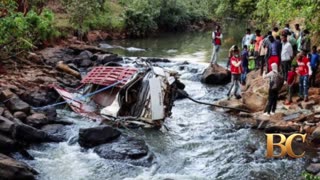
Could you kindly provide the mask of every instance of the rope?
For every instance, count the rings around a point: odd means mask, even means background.
[[[223,106],[215,104],[204,102],[199,101],[192,98],[185,92],[179,89],[176,91],[183,96],[194,102],[199,104],[213,106],[215,107],[227,109],[234,110],[242,112],[250,113],[250,111],[243,109],[235,108],[233,107]]]
[[[124,81],[129,80],[127,79],[132,78],[130,77],[128,78],[126,78],[116,82],[99,90],[96,91],[83,96],[83,98],[87,98],[99,93],[107,90],[123,82]],[[40,110],[49,108],[64,104],[68,103],[69,102],[76,101],[72,99],[73,100],[69,100],[53,104],[41,107],[32,107],[32,109],[36,110]]]

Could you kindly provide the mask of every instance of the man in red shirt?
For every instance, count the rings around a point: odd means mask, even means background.
[[[213,51],[211,59],[211,64],[217,64],[217,62],[219,54],[220,49],[222,42],[222,38],[223,36],[221,31],[221,27],[218,25],[216,28],[216,32],[215,30],[212,34],[212,37]]]
[[[292,103],[293,87],[294,84],[296,80],[296,77],[297,73],[295,72],[295,68],[293,65],[291,68],[291,72],[290,70],[287,75],[288,91],[288,98],[286,103],[284,104],[286,105],[290,105]]]
[[[236,96],[237,99],[240,99],[241,97],[239,93],[238,93],[240,85],[240,79],[242,70],[241,67],[241,60],[239,55],[239,51],[237,47],[235,47],[233,53],[233,55],[230,60],[231,68],[232,81],[232,85],[229,90],[228,94],[228,98],[229,100],[232,95]]]
[[[312,73],[310,62],[309,58],[307,57],[305,52],[300,52],[302,53],[298,54],[297,62],[298,66],[297,72],[299,75],[299,96],[300,96],[299,100],[305,99],[304,100],[306,103],[308,100],[308,81],[309,77]]]

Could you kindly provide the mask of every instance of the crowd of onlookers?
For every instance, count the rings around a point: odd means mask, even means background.
[[[278,27],[274,27],[272,31],[267,32],[264,36],[261,34],[261,30],[256,29],[255,33],[251,33],[251,29],[247,29],[241,43],[241,50],[237,45],[233,45],[229,51],[229,61],[227,65],[231,72],[232,76],[232,85],[228,93],[228,97],[230,98],[234,95],[237,99],[241,98],[240,91],[240,84],[245,85],[247,74],[253,70],[260,71],[260,75],[264,78],[270,79],[268,103],[266,104],[265,115],[269,115],[275,113],[278,98],[278,94],[283,84],[288,84],[288,98],[285,104],[288,105],[292,103],[293,87],[297,79],[299,83],[299,101],[303,100],[307,102],[308,100],[308,90],[310,86],[315,86],[316,75],[319,63],[319,57],[316,46],[311,46],[311,41],[310,32],[306,29],[301,31],[299,24],[295,24],[294,29],[289,28],[291,27],[287,23],[283,29],[279,29]],[[222,35],[220,26],[218,26],[212,34],[213,42],[214,47],[211,62],[213,64],[217,63],[218,56],[221,43]]]

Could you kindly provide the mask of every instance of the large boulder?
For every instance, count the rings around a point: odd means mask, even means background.
[[[45,125],[49,123],[48,119],[46,115],[42,113],[35,113],[27,117],[25,123],[34,127],[39,127],[43,125]]]
[[[20,111],[24,112],[28,114],[30,112],[30,108],[29,104],[28,104],[20,99],[19,97],[15,95],[15,96],[12,97],[5,102],[6,107],[12,112],[15,112]]]
[[[13,132],[13,137],[17,140],[24,142],[31,143],[53,142],[60,142],[64,140],[60,138],[52,135],[50,135],[43,131],[39,130],[27,125],[23,124],[15,124]]]
[[[101,157],[106,159],[121,160],[125,160],[130,163],[135,165],[146,166],[150,166],[153,159],[153,157],[149,151],[148,147],[144,141],[139,139],[133,138],[134,137],[121,136],[121,137],[109,143],[98,146],[94,148],[94,152],[95,152]]]
[[[13,122],[6,118],[2,116],[0,116],[0,132],[6,134],[11,135],[12,132],[14,128],[14,122]]]
[[[17,146],[16,141],[11,138],[4,135],[0,134],[0,152],[4,153],[8,153],[16,150],[17,148]]]
[[[320,144],[320,126],[318,126],[313,132],[311,135],[311,141],[314,143]]]
[[[78,143],[79,141],[80,146],[84,147],[89,148],[102,144],[107,143],[119,137],[121,133],[117,130],[109,126],[97,126],[99,127],[95,127],[86,129],[80,129],[79,132],[79,138]]]
[[[320,172],[320,163],[313,163],[309,165],[306,169],[307,172],[314,174],[316,174]]]
[[[41,130],[45,132],[50,135],[58,137],[66,141],[68,138],[67,133],[68,127],[64,125],[60,124],[50,124],[46,125],[42,127],[41,126]]]
[[[1,154],[0,155],[0,179],[7,180],[35,180],[35,175],[39,174],[37,172],[26,164],[22,162],[19,162],[5,155]]]
[[[216,64],[209,66],[204,72],[202,75],[201,80],[201,82],[208,84],[212,84],[217,85],[226,84],[230,82],[231,80],[231,75],[230,71],[229,71],[221,66]]]

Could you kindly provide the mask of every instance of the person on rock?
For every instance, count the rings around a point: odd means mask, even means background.
[[[260,64],[260,76],[264,75],[263,74],[265,65],[267,61],[267,57],[268,47],[270,43],[268,37],[271,36],[271,31],[269,31],[267,35],[265,35],[263,40],[259,43],[261,43],[259,49],[259,56],[261,61]]]
[[[221,27],[218,25],[216,28],[216,32],[215,30],[212,34],[212,37],[213,51],[211,59],[211,64],[217,64],[217,61],[219,57],[219,53],[222,42],[222,38],[223,36],[221,31]]]
[[[291,45],[289,41],[288,43],[287,37],[287,33],[283,33],[282,36],[282,41],[281,58],[281,71],[284,79],[287,80],[287,75],[291,65],[291,61],[293,57],[293,50]]]
[[[229,50],[228,55],[228,59],[226,67],[228,70],[230,66],[230,61],[233,56],[234,49],[238,49],[238,46],[236,45],[232,45],[230,49]]]
[[[319,54],[317,52],[317,48],[318,47],[314,46],[312,48],[311,60],[310,63],[312,71],[312,74],[309,80],[309,83],[310,87],[315,87],[315,85],[316,75],[319,63]]]
[[[246,46],[249,47],[251,43],[251,42],[253,39],[253,35],[251,34],[251,30],[250,29],[246,29],[246,33],[243,38],[242,41],[242,48],[244,48],[244,45],[248,45]]]
[[[281,48],[281,47],[278,41],[275,40],[273,36],[269,36],[269,39],[270,43],[268,47],[267,58],[268,63],[267,72],[270,72],[271,70],[271,64],[276,63],[278,68],[280,64]]]
[[[310,34],[309,36],[310,32],[308,30],[304,30],[301,37],[301,42],[300,42],[301,44],[300,49],[306,53],[307,56],[309,52],[310,54],[311,48],[311,43]]]
[[[303,98],[306,103],[308,100],[308,84],[309,84],[308,80],[310,75],[312,75],[312,71],[309,58],[307,57],[306,52],[303,52],[298,54],[297,61],[298,67],[297,72],[299,75],[299,99],[297,100],[302,100]]]
[[[280,78],[282,78],[278,71],[278,67],[277,63],[272,63],[271,65],[271,69],[272,69],[268,74],[264,73],[263,76],[264,79],[269,78],[270,80],[269,92],[268,97],[268,102],[266,107],[264,111],[264,115],[269,116],[274,114],[276,109],[278,97],[278,95],[280,88],[278,85],[278,82]]]
[[[248,66],[249,64],[248,60],[249,62],[249,54],[247,45],[244,45],[244,47],[241,53],[241,64],[242,68],[241,79],[241,84],[244,85],[245,85],[247,73],[249,72]]]
[[[242,70],[241,65],[241,60],[239,54],[239,49],[237,48],[235,48],[233,52],[233,55],[230,60],[231,68],[232,84],[227,95],[229,100],[233,94],[237,99],[238,99],[242,98],[241,97],[239,92],[238,92],[240,89],[240,78]]]
[[[288,86],[287,91],[288,96],[287,101],[285,104],[286,105],[290,105],[292,102],[293,90],[293,86],[296,81],[296,77],[297,75],[296,71],[295,66],[292,66],[290,71],[288,72],[287,79]]]

